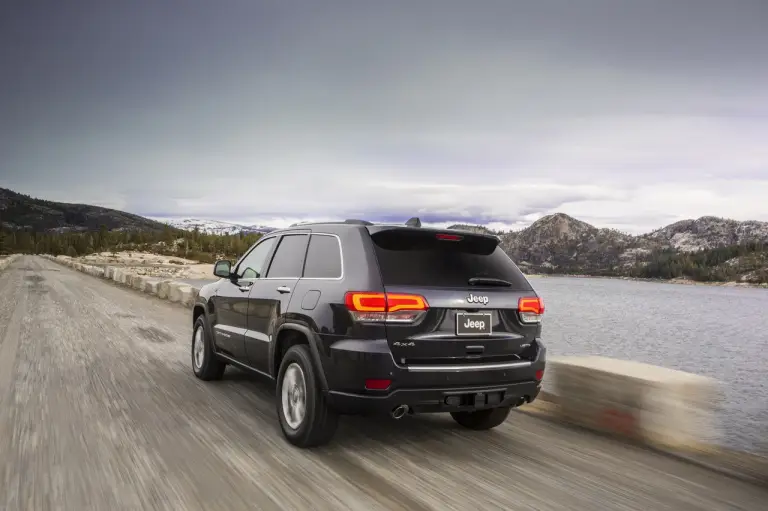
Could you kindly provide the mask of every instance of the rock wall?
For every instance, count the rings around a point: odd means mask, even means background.
[[[199,292],[199,288],[186,283],[153,277],[138,275],[119,267],[109,266],[96,266],[84,264],[65,256],[58,256],[42,255],[42,257],[90,275],[106,279],[141,292],[153,295],[159,298],[175,302],[188,307],[192,307]]]

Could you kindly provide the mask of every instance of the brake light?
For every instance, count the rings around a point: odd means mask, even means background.
[[[463,237],[459,235],[449,234],[437,234],[436,237],[438,240],[447,241],[459,241],[464,238]]]
[[[522,323],[540,323],[545,310],[543,302],[540,297],[521,297],[518,302],[518,310]]]
[[[345,304],[355,320],[363,322],[413,322],[420,318],[430,306],[422,295],[369,292],[348,292],[345,296]]]

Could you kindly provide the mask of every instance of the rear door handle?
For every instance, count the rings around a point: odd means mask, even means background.
[[[289,287],[285,286],[279,286],[276,290],[280,293],[290,293],[291,289]]]

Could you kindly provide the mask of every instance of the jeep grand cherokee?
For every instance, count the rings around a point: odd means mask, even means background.
[[[339,414],[388,414],[397,419],[409,414],[447,411],[459,425],[476,430],[490,429],[504,423],[512,408],[532,401],[538,396],[545,367],[546,351],[540,337],[544,305],[523,274],[499,246],[497,236],[462,231],[424,228],[416,218],[403,225],[381,225],[359,220],[298,225],[263,236],[238,262],[218,261],[213,272],[220,280],[202,287],[193,310],[192,365],[195,376],[205,381],[221,378],[227,364],[276,380],[276,412],[285,438],[295,446],[306,447],[322,444],[333,438]]]

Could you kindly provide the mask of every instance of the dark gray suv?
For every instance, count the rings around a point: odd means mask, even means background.
[[[520,270],[501,249],[495,236],[459,231],[422,228],[416,218],[403,225],[381,225],[358,220],[330,223],[298,225],[265,235],[236,263],[218,261],[213,272],[220,280],[202,287],[193,310],[192,366],[196,377],[207,381],[221,378],[227,364],[276,380],[277,415],[286,440],[300,447],[319,445],[332,439],[339,414],[388,414],[397,419],[413,413],[449,412],[458,424],[474,430],[491,429],[505,421],[511,408],[533,401],[540,391],[547,353],[540,337],[544,305]]]

